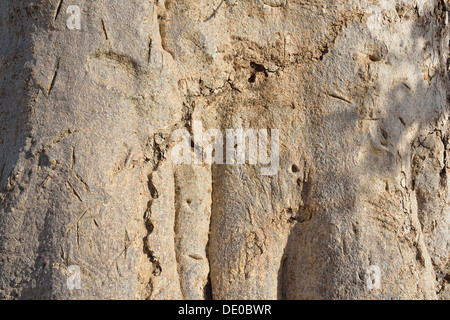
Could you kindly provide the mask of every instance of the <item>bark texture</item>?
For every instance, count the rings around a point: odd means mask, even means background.
[[[1,0],[0,13],[0,299],[450,299],[449,117],[448,54],[449,45],[448,0],[101,0]],[[183,127],[192,132],[194,121],[201,121],[205,129],[237,128],[278,129],[280,133],[279,171],[273,176],[260,175],[260,165],[176,165],[169,152],[175,147],[170,134]],[[81,31],[67,28],[69,5],[81,7]],[[82,289],[68,290],[67,279],[70,265],[80,267]],[[381,271],[381,289],[368,290],[368,267],[376,265]]]

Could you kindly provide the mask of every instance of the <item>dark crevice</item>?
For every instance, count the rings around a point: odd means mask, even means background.
[[[148,205],[148,209],[146,211],[144,215],[144,218],[145,226],[147,230],[147,234],[143,239],[143,251],[147,256],[149,260],[153,265],[152,275],[153,274],[154,276],[158,276],[162,273],[162,268],[158,258],[156,258],[153,251],[149,248],[148,241],[148,237],[153,233],[154,227],[153,223],[151,221],[151,209],[152,201],[150,201]]]
[[[268,77],[268,73],[267,69],[264,65],[253,62],[250,62],[250,66],[253,70],[251,75],[249,79],[248,80],[249,83],[254,83],[256,80],[257,73],[262,73],[266,76],[264,77]]]
[[[150,174],[148,182],[148,186],[152,199],[157,199],[159,198],[159,194],[158,191],[154,185],[152,181],[152,178]]]
[[[329,53],[329,49],[328,44],[324,44],[322,48],[320,49],[321,53],[319,57],[319,60],[322,61],[323,61],[323,60],[325,56],[325,55]]]
[[[104,35],[106,41],[108,41],[108,36],[104,22],[103,18],[102,20],[101,18],[101,24]]]
[[[56,21],[58,17],[62,7],[63,1],[64,0],[60,0],[54,15],[54,21]]]
[[[150,37],[148,45],[148,52],[147,61],[150,63],[152,51],[153,40]]]
[[[446,188],[447,186],[447,157],[448,143],[448,139],[446,136],[442,136],[441,139],[444,146],[443,161],[443,167],[440,173],[440,183],[442,188]]]

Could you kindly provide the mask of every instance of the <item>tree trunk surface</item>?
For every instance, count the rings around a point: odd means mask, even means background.
[[[448,1],[440,0],[240,0],[49,0],[1,0],[0,11],[0,299],[450,299],[449,117],[448,54],[449,44]],[[174,151],[179,145],[173,132],[222,131],[240,129],[268,130],[268,147],[279,139],[276,172],[261,174],[267,164],[178,163]],[[80,288],[72,288],[69,281],[79,275]],[[195,154],[202,147],[195,138],[191,142]],[[72,6],[80,9],[78,18]]]

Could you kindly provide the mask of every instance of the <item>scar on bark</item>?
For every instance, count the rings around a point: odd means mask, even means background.
[[[223,4],[225,0],[222,0],[216,9],[215,8],[213,12],[206,20],[205,18],[204,22],[207,22],[216,16],[217,13]]]
[[[145,227],[147,231],[147,235],[143,239],[143,252],[147,255],[148,259],[153,265],[153,269],[152,274],[155,276],[160,276],[162,272],[162,267],[159,259],[151,248],[148,242],[149,237],[150,237],[154,230],[154,225],[151,219],[153,201],[159,197],[158,192],[152,181],[152,173],[148,177],[149,181],[148,182],[148,187],[151,195],[151,199],[147,205],[147,209],[144,214],[144,219]]]
[[[90,208],[88,208],[84,210],[83,211],[79,216],[76,221],[67,226],[66,229],[65,235],[66,235],[72,230],[76,227],[86,214],[87,213],[90,211]]]
[[[75,176],[79,182],[83,185],[84,189],[90,193],[91,191],[90,192],[90,187],[88,185],[77,172],[74,171]]]
[[[336,99],[343,101],[349,104],[353,104],[353,102],[349,100],[349,99],[342,96],[338,94],[334,93],[328,93],[329,96]]]
[[[102,20],[101,18],[101,24],[104,35],[106,41],[108,41],[108,36],[104,22],[103,18]]]
[[[81,202],[83,202],[80,195],[79,194],[76,190],[70,183],[69,181],[66,181],[66,186],[67,186],[69,190],[71,190],[76,198]]]
[[[153,41],[150,37],[148,45],[148,52],[147,59],[148,63],[150,63],[152,50],[152,41]]]
[[[54,21],[56,21],[58,16],[59,16],[60,11],[63,3],[63,0],[60,0],[57,7],[55,11],[54,17]]]
[[[52,89],[53,89],[58,72],[60,65],[60,58],[58,58],[54,72],[52,79],[47,90],[47,99],[51,93]]]
[[[79,229],[79,225],[77,222],[76,229],[76,238],[77,248],[78,250],[80,246],[80,242]]]
[[[74,165],[76,161],[75,152],[75,148],[73,145],[72,147],[71,162],[70,169],[73,170]]]
[[[116,62],[129,72],[131,74],[140,74],[144,72],[139,64],[135,59],[130,56],[120,53],[114,51],[110,49],[105,51],[99,50],[90,56],[91,58],[100,59],[105,59]]]
[[[129,236],[128,232],[125,228],[124,245],[124,249],[123,254],[124,252],[124,257],[126,260],[127,256],[128,250],[132,241],[131,240]]]
[[[50,149],[55,145],[61,142],[62,140],[71,135],[75,132],[70,129],[67,129],[64,131],[59,135],[52,141],[38,150],[32,153],[31,156],[33,157],[39,154],[43,153],[49,149]]]
[[[53,175],[49,174],[42,183],[41,186],[41,188],[44,188],[47,184],[52,178],[52,176]]]

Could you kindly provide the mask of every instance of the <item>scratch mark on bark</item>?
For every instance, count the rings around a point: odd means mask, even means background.
[[[45,187],[48,182],[52,179],[52,175],[50,173],[45,179],[41,185],[41,188]]]
[[[79,250],[80,244],[80,240],[79,229],[79,225],[77,222],[76,229],[76,236],[77,246],[77,250]]]
[[[71,162],[70,168],[72,171],[76,160],[75,155],[75,148],[76,147],[72,146],[72,149]]]
[[[67,186],[69,190],[71,190],[77,199],[81,202],[83,202],[80,195],[79,194],[76,190],[69,182],[70,181],[66,181],[66,186]]]
[[[55,11],[54,17],[54,21],[56,21],[58,16],[59,16],[60,11],[63,3],[63,0],[60,0],[57,7]]]
[[[152,51],[152,43],[153,41],[150,37],[148,47],[148,52],[147,59],[148,63],[150,63]]]
[[[101,18],[101,24],[104,35],[106,41],[108,41],[108,36],[104,22],[103,18],[102,20]]]
[[[193,259],[199,261],[204,259],[200,256],[195,254],[189,254],[188,256]]]
[[[58,58],[54,72],[52,79],[47,90],[47,99],[51,93],[52,89],[53,89],[58,72],[60,65],[60,58]]]
[[[130,246],[131,241],[127,230],[125,229],[124,246],[124,252],[123,250],[124,256],[125,261],[127,257],[127,253]]]
[[[64,131],[57,137],[51,142],[49,144],[45,145],[41,148],[33,153],[32,152],[32,156],[35,156],[44,152],[51,148],[55,145],[59,143],[65,138],[73,134],[73,132],[71,129],[67,129]]]
[[[88,185],[78,173],[74,171],[75,176],[79,182],[83,185],[86,190],[86,191],[91,192],[90,189],[90,187]]]
[[[353,102],[346,98],[334,93],[329,93],[328,95],[333,98],[343,101],[349,104],[353,104]]]
[[[218,6],[208,18],[203,21],[206,22],[207,22],[214,18],[219,10],[223,4],[225,0],[222,0]]]

